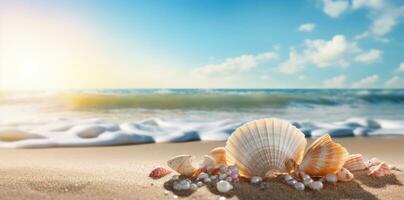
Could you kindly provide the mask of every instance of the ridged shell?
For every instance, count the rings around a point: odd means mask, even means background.
[[[228,165],[226,163],[226,151],[224,147],[218,147],[213,149],[207,154],[210,156],[214,158],[216,162],[217,165],[226,165],[224,166]]]
[[[345,168],[349,170],[350,171],[354,171],[365,170],[367,169],[367,165],[366,165],[362,155],[360,154],[353,154],[348,156],[343,166]]]
[[[203,161],[201,163],[200,168],[204,168],[211,169],[215,167],[216,166],[216,162],[214,158],[210,156],[206,155],[205,154]]]
[[[348,154],[347,150],[339,144],[332,141],[331,137],[327,134],[319,138],[315,141],[313,143],[308,149],[299,168],[301,172],[302,171],[306,173],[311,176],[324,176],[330,173],[334,174],[338,172],[342,167]]]
[[[160,167],[157,167],[159,168],[155,168],[154,171],[153,169],[149,175],[149,177],[157,179],[158,178],[164,177],[165,176],[171,173],[172,172],[164,168]]]
[[[303,157],[304,149],[307,143],[304,135],[301,131],[285,120],[275,119],[262,119],[249,122],[238,128],[228,139],[225,147],[226,155],[226,161],[228,165],[236,165],[239,169],[240,176],[248,178],[255,176],[266,177],[271,176],[277,172],[286,172],[287,170],[285,163],[287,160],[292,159],[299,163]]]
[[[345,168],[342,168],[336,173],[338,181],[346,182],[351,181],[354,177],[354,176],[350,171]]]
[[[388,175],[392,175],[394,173],[392,172],[391,172],[388,165],[384,162],[381,163],[372,169],[368,174],[370,176],[374,176],[379,177]]]
[[[167,165],[172,169],[176,171],[180,174],[186,176],[192,176],[196,169],[193,165],[193,163],[194,157],[189,155],[181,155],[174,157],[167,162]]]

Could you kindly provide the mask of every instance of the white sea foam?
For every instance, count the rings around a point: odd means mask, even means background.
[[[0,147],[17,148],[63,147],[94,146],[123,145],[121,144],[138,144],[158,142],[183,142],[199,140],[206,141],[214,140],[221,141],[226,140],[229,135],[239,126],[245,122],[234,120],[208,121],[167,120],[153,119],[128,123],[115,123],[99,119],[77,120],[61,118],[60,119],[40,120],[29,123],[23,121],[19,122],[14,122],[0,123]],[[293,124],[304,132],[307,137],[318,137],[324,134],[328,133],[335,137],[365,136],[384,135],[402,135],[404,132],[404,121],[398,121],[358,118],[353,118],[345,121],[329,123],[305,121],[293,122]]]

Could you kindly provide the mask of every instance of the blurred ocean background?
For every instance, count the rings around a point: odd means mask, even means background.
[[[101,89],[99,90],[39,91],[0,92],[0,147],[45,147],[68,146],[87,146],[133,144],[160,142],[182,142],[200,140],[224,140],[239,126],[243,123],[254,119],[275,117],[288,120],[303,131],[307,137],[316,137],[328,133],[335,137],[372,136],[389,135],[404,135],[404,89],[297,89],[116,89],[112,90]]]

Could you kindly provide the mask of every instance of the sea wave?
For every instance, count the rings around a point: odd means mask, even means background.
[[[97,146],[103,146],[129,144],[136,144],[170,142],[207,141],[224,141],[238,127],[245,122],[235,120],[203,121],[172,120],[152,119],[130,123],[114,123],[99,119],[75,120],[61,118],[44,121],[38,121],[34,123],[18,122],[14,122],[0,123],[0,147],[11,148],[27,148],[60,147]],[[404,121],[360,118],[353,118],[343,121],[326,123],[322,122],[302,121],[297,121],[291,122],[308,137],[318,137],[327,133],[334,137],[372,136],[381,135],[403,135],[404,131]]]

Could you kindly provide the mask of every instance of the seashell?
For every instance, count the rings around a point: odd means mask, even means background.
[[[155,168],[154,171],[153,169],[149,175],[149,177],[157,179],[158,178],[164,177],[165,176],[171,173],[171,171],[167,169],[160,167]]]
[[[233,189],[233,187],[229,182],[221,180],[222,181],[217,182],[216,185],[217,190],[222,193],[226,193]]]
[[[201,168],[205,168],[208,169],[209,172],[209,169],[213,169],[214,166],[215,168],[216,163],[215,159],[213,157],[206,155],[205,155],[203,160],[200,165]]]
[[[226,151],[224,147],[219,147],[212,149],[208,154],[208,156],[211,156],[215,160],[217,165],[222,165],[226,166],[227,165],[226,162]]]
[[[349,170],[349,171],[353,171],[366,170],[368,168],[365,162],[364,161],[363,156],[360,154],[353,154],[348,156],[343,167]]]
[[[193,165],[193,163],[194,157],[189,155],[180,155],[170,159],[167,163],[167,165],[172,169],[176,171],[180,174],[186,176],[192,176],[196,170],[196,169]]]
[[[324,176],[330,173],[335,173],[339,171],[342,167],[348,154],[347,150],[339,144],[332,141],[331,137],[327,134],[314,141],[313,144],[311,144],[306,153],[304,157],[302,162],[299,167],[299,170],[302,171],[311,176]]]
[[[372,158],[366,162],[367,167],[370,168],[374,166],[376,166],[380,164],[381,162],[382,164],[382,161],[375,157]]]
[[[384,162],[381,163],[371,170],[368,174],[370,176],[380,177],[388,175],[393,175],[393,172],[391,172],[389,166]]]
[[[288,170],[285,164],[287,160],[292,159],[298,163],[302,160],[304,149],[307,143],[304,135],[301,131],[285,120],[275,119],[261,119],[249,122],[238,128],[228,139],[225,146],[226,156],[226,161],[228,165],[236,165],[239,169],[239,175],[243,177],[249,178],[253,176],[267,177],[272,177],[281,172],[287,172]]]
[[[338,180],[339,181],[346,182],[351,181],[354,177],[354,176],[350,171],[345,168],[341,168],[339,172],[338,171],[336,175]]]

